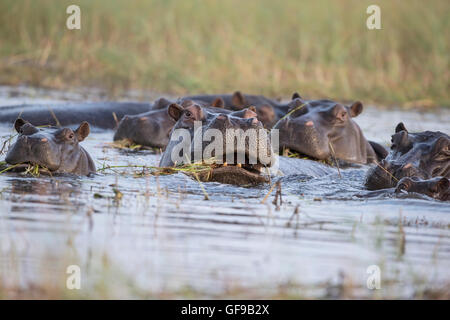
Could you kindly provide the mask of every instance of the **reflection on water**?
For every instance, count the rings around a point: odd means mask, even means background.
[[[80,265],[84,277],[81,293],[88,297],[95,291],[102,297],[141,297],[137,292],[123,288],[130,285],[146,293],[180,292],[181,297],[188,295],[186,288],[206,295],[224,297],[247,291],[242,297],[267,297],[276,292],[295,292],[294,297],[411,297],[435,288],[448,290],[450,283],[450,204],[423,198],[395,198],[388,195],[374,198],[357,197],[363,190],[363,179],[366,167],[342,170],[342,178],[337,173],[316,179],[302,174],[282,177],[282,204],[277,207],[273,202],[275,192],[263,201],[271,186],[244,188],[213,183],[203,183],[210,200],[206,200],[200,184],[181,173],[167,176],[138,175],[131,169],[120,168],[109,170],[92,177],[55,176],[25,177],[14,173],[0,174],[0,281],[0,297],[3,289],[19,288],[25,292],[34,286],[47,285],[65,288],[66,267],[70,264]],[[409,119],[413,128],[446,130],[441,115],[424,115],[411,112],[370,110],[358,121],[369,138],[379,142],[388,141],[397,119]],[[112,140],[112,131],[94,131],[83,144],[93,157],[98,169],[105,165],[157,165],[160,155],[148,151],[126,152],[108,147],[105,142]],[[382,288],[378,293],[367,289],[367,267],[376,264],[382,269]],[[9,126],[1,125],[0,130],[1,144],[10,133]],[[373,114],[387,121],[371,121]],[[346,286],[353,288],[351,292],[345,291]]]

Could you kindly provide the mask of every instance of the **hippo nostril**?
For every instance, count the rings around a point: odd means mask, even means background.
[[[408,169],[412,167],[412,164],[411,163],[407,163],[407,164],[403,166],[403,169]]]
[[[308,121],[304,124],[309,127],[314,126],[314,125],[313,121]]]
[[[221,114],[216,118],[219,120],[226,120],[227,117],[225,116],[227,115]]]

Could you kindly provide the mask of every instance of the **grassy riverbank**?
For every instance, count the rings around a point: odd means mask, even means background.
[[[81,30],[67,30],[65,8],[74,1],[47,1],[2,0],[0,4],[0,84],[25,84],[34,86],[63,88],[94,86],[106,88],[112,96],[132,88],[180,95],[188,93],[240,91],[286,97],[296,90],[308,97],[326,97],[408,106],[450,106],[449,73],[450,8],[447,0],[433,0],[425,4],[421,1],[377,1],[381,8],[382,30],[369,31],[366,27],[366,8],[374,1],[303,1],[239,0],[216,1],[76,1],[81,8]]]

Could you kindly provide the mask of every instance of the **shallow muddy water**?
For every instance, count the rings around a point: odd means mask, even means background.
[[[448,296],[450,287],[450,204],[421,197],[394,198],[386,195],[374,198],[361,198],[366,167],[341,170],[341,178],[337,173],[317,178],[299,174],[282,178],[282,204],[274,205],[274,191],[264,200],[270,189],[270,185],[248,188],[212,183],[200,184],[182,173],[162,176],[142,175],[141,169],[115,168],[102,171],[92,177],[54,176],[26,177],[16,173],[0,174],[0,297],[27,296],[38,297],[40,292],[55,297],[131,298],[136,297],[213,297],[261,298],[280,297],[306,298],[389,297],[412,298]],[[356,120],[368,138],[386,145],[398,121],[403,121],[410,130],[440,130],[448,133],[449,110],[426,114],[410,111],[391,111],[368,107]],[[157,165],[161,155],[148,151],[126,151],[112,148],[106,143],[112,141],[113,131],[94,130],[83,145],[93,158],[98,169],[108,165]],[[85,100],[86,96],[46,96],[39,92],[32,96],[20,92],[11,97],[3,87],[0,93],[0,105],[63,100]],[[66,290],[66,268],[70,265],[79,265],[82,274],[81,290]],[[381,290],[367,289],[368,268],[375,264],[381,269]],[[0,124],[1,145],[12,133],[10,126]],[[210,199],[205,201],[205,191]]]

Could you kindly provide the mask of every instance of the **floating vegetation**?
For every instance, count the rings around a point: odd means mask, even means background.
[[[142,165],[104,165],[100,168],[97,169],[97,172],[103,172],[109,170],[113,171],[120,174],[128,174],[130,171],[124,171],[120,172],[114,169],[126,168],[124,169],[140,169],[140,171],[135,171],[134,173],[135,177],[138,177],[148,175],[164,175],[173,174],[179,172],[195,174],[200,173],[204,173],[213,169],[218,166],[212,162],[197,162],[193,163],[185,164],[173,167],[161,167]]]
[[[52,175],[51,171],[47,168],[43,166],[36,164],[25,164],[21,163],[13,165],[7,165],[5,161],[1,162],[0,163],[0,174],[5,173],[9,171],[12,171],[19,172],[24,175],[30,175],[34,177],[38,177],[42,174],[48,175]]]
[[[128,139],[121,139],[123,140],[119,140],[111,142],[106,142],[105,144],[111,147],[116,149],[127,150],[137,150],[135,151],[144,150],[148,150],[152,151],[156,153],[161,153],[162,151],[160,148],[145,146],[138,144],[137,144],[132,141]]]
[[[320,162],[327,165],[332,166],[336,163],[331,160],[333,159],[320,160],[309,156],[298,152],[292,151],[288,148],[283,148],[281,155],[284,156],[291,158],[295,158],[307,160],[311,160],[315,161]]]

